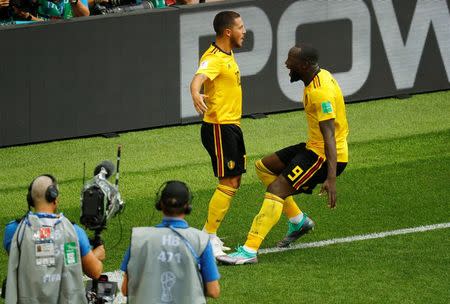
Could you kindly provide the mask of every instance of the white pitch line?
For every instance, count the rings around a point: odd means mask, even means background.
[[[263,254],[281,252],[285,251],[319,247],[330,246],[329,245],[359,241],[367,240],[372,239],[383,238],[389,236],[399,235],[422,232],[433,230],[440,229],[450,228],[450,222],[446,223],[443,223],[424,226],[421,226],[390,231],[360,235],[346,237],[314,242],[297,244],[286,248],[276,248],[278,247],[262,249],[258,251],[258,254]]]
[[[383,232],[370,234],[358,235],[315,242],[307,243],[302,243],[285,248],[268,248],[259,250],[258,253],[261,254],[273,253],[307,248],[322,247],[335,244],[366,240],[373,239],[382,238],[390,236],[414,233],[423,232],[433,230],[441,229],[450,228],[450,222],[444,223],[429,225]],[[119,291],[113,303],[126,303],[126,297],[123,297],[120,291],[121,284],[123,277],[123,273],[119,270],[115,270],[117,271],[105,273],[108,275],[110,281],[118,282]],[[85,277],[85,281],[89,278]]]

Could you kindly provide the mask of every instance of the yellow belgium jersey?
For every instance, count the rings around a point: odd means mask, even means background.
[[[210,97],[204,99],[208,109],[204,115],[203,121],[210,123],[221,124],[240,124],[242,112],[242,94],[239,68],[235,60],[233,52],[228,54],[221,50],[213,43],[203,55],[200,60],[199,68],[195,74],[203,74],[209,78],[204,83],[204,94]]]
[[[308,137],[306,147],[325,159],[324,140],[319,126],[319,122],[331,119],[335,119],[335,134],[337,154],[337,162],[348,162],[348,148],[347,144],[348,126],[346,115],[344,100],[341,90],[337,82],[328,71],[321,69],[307,87],[305,87],[303,99],[305,111],[307,117],[308,133]]]

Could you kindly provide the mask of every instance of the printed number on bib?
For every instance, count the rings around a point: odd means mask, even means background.
[[[180,263],[181,263],[181,254],[179,253],[175,253],[168,251],[161,251],[159,255],[158,256],[158,260],[163,263],[169,263],[174,260],[175,262]]]

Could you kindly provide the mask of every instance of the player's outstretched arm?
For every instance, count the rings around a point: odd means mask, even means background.
[[[203,114],[207,111],[207,107],[204,101],[205,98],[208,98],[208,96],[200,93],[202,87],[204,82],[208,79],[206,75],[202,74],[195,74],[191,83],[190,87],[191,95],[193,100],[193,104],[196,110],[199,114]]]
[[[325,155],[326,153],[328,171],[327,174],[327,178],[323,184],[320,192],[323,193],[327,192],[328,196],[328,204],[330,208],[335,208],[337,199],[336,194],[336,176],[337,158],[337,154],[335,136],[335,130],[334,119],[330,119],[323,121],[319,122],[320,129],[324,139]]]

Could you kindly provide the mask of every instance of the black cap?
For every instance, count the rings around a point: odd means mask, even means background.
[[[188,188],[184,182],[174,180],[167,182],[164,188],[161,193],[161,200],[162,204],[169,208],[175,208],[183,206],[190,201],[190,193]]]

